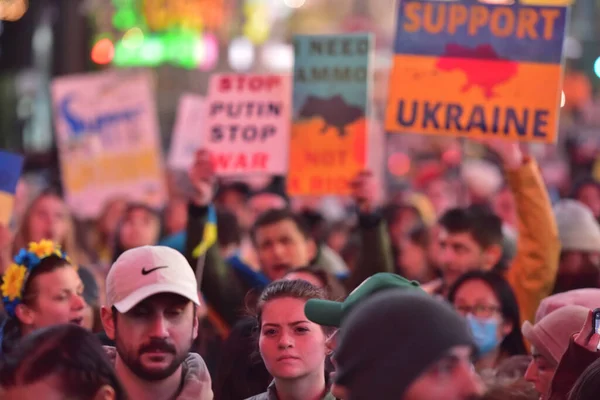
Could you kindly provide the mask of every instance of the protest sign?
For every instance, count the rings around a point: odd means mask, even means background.
[[[162,207],[166,201],[166,184],[155,107],[153,99],[151,74],[147,73],[127,72],[119,73],[109,71],[100,73],[57,78],[53,81],[52,88],[59,155],[66,202],[79,218],[93,218],[98,215],[106,201],[117,196],[126,196],[129,200],[142,202],[154,207]]]
[[[169,151],[168,166],[176,170],[186,170],[192,165],[195,152],[202,146],[202,132],[206,111],[206,104],[205,100],[202,96],[191,94],[184,94],[180,99],[178,106],[175,124],[172,134],[170,150]]]
[[[399,133],[411,133],[482,138],[503,138],[522,141],[550,143],[556,141],[561,94],[563,47],[568,7],[526,6],[518,1],[511,5],[482,4],[476,1],[452,2],[421,0],[408,0],[399,2],[394,62],[389,83],[389,95],[386,113],[386,130]]]
[[[349,194],[349,180],[366,165],[367,137],[369,114],[369,98],[373,75],[371,66],[372,38],[370,34],[348,34],[344,35],[298,36],[294,39],[295,55],[293,103],[294,109],[290,150],[290,159],[287,191],[291,195]]]
[[[6,227],[8,227],[11,221],[13,212],[16,190],[18,182],[20,178],[24,160],[23,156],[5,151],[0,151],[0,223]]]
[[[212,75],[210,80],[205,128],[202,140],[204,147],[211,151],[217,174],[222,176],[245,175],[257,173],[284,174],[287,170],[287,150],[289,143],[289,129],[291,81],[289,76],[279,75],[223,75]]]

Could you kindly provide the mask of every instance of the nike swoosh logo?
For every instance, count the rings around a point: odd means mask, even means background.
[[[141,272],[143,276],[144,275],[147,275],[159,269],[169,268],[167,267],[169,266],[157,266],[159,267],[150,268],[152,269],[147,269],[143,268]]]

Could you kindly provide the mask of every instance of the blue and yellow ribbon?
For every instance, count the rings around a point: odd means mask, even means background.
[[[208,214],[206,222],[204,228],[202,240],[194,249],[192,253],[194,258],[198,258],[205,254],[210,247],[217,242],[217,217],[216,210],[212,204],[208,209]]]

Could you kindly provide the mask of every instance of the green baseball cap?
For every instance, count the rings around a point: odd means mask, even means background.
[[[354,306],[370,296],[380,291],[390,289],[415,289],[422,290],[418,282],[414,281],[410,281],[400,275],[389,273],[377,273],[364,281],[355,289],[351,292],[343,302],[315,299],[309,299],[305,305],[305,315],[311,321],[324,326],[328,326],[339,327],[344,319]]]

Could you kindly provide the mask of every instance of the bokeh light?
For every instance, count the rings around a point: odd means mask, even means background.
[[[93,47],[91,53],[91,58],[94,63],[101,65],[109,64],[113,60],[115,52],[114,45],[110,39],[105,38],[98,41]]]
[[[263,65],[271,70],[279,72],[285,72],[289,71],[293,68],[294,58],[293,46],[289,44],[278,42],[268,42],[263,47],[261,54],[261,61]]]
[[[293,8],[299,8],[303,6],[306,2],[306,0],[284,0],[284,2],[288,7]]]
[[[229,63],[232,69],[236,71],[246,71],[252,67],[255,59],[255,49],[253,44],[247,37],[239,37],[232,40],[229,47],[228,56]]]
[[[580,42],[575,38],[571,36],[567,36],[564,41],[563,50],[564,48],[564,57],[571,59],[578,59],[582,57],[583,53],[583,48]]]
[[[219,45],[218,40],[214,34],[210,33],[206,33],[203,38],[202,43],[204,52],[202,61],[200,64],[199,68],[204,71],[209,71],[215,68],[219,58]]]
[[[391,174],[395,176],[400,177],[407,175],[410,171],[411,167],[411,161],[409,157],[405,154],[400,152],[392,153],[388,158],[388,170]]]
[[[134,27],[137,21],[137,15],[134,9],[126,8],[118,11],[113,15],[112,21],[114,26],[118,29],[122,31],[129,29]]]
[[[597,77],[600,77],[600,57],[598,57],[595,62],[594,65],[594,71]]]
[[[561,91],[561,102],[560,106],[562,109],[565,105],[566,101],[566,99],[564,91]]]
[[[133,49],[137,48],[141,46],[144,40],[144,34],[139,27],[133,27],[126,32],[123,37],[123,46],[129,49]]]
[[[255,44],[263,44],[269,37],[271,30],[269,22],[270,12],[268,5],[264,0],[250,0],[244,4],[244,15],[246,21],[243,28],[243,34]]]

